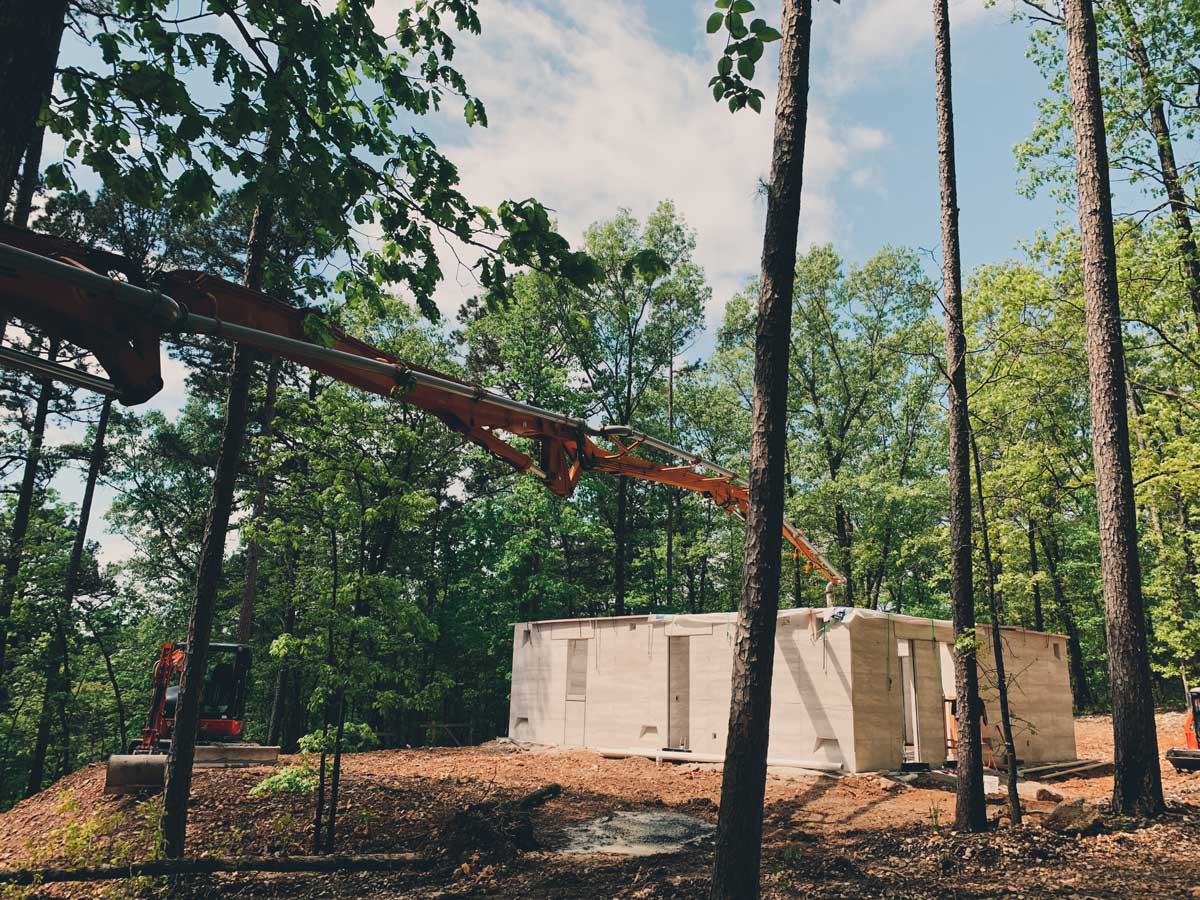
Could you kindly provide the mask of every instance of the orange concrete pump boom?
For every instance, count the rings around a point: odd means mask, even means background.
[[[162,333],[211,334],[277,355],[348,384],[420,408],[518,470],[534,474],[559,496],[571,496],[583,471],[590,470],[657,482],[700,493],[731,514],[745,517],[748,505],[747,484],[734,472],[625,426],[591,426],[584,420],[532,406],[397,358],[334,327],[317,311],[303,309],[208,274],[180,269],[163,275],[156,290],[108,276],[107,272],[128,272],[128,264],[119,257],[63,240],[3,225],[0,229],[0,311],[91,351],[108,375],[108,380],[8,348],[0,348],[0,363],[110,394],[128,404],[142,403],[162,388],[158,345]],[[809,565],[834,585],[845,580],[797,528],[785,521],[783,535]],[[641,446],[677,460],[666,465],[633,454]],[[509,435],[530,440],[537,448],[534,456],[510,442]],[[310,334],[328,337],[317,344]]]

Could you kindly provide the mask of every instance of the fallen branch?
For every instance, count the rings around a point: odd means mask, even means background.
[[[284,856],[204,857],[148,860],[129,864],[91,867],[0,870],[0,884],[29,885],[66,882],[91,882],[131,878],[242,872],[273,872],[292,873],[315,872],[387,871],[411,867],[428,861],[424,855],[413,853],[352,855],[336,854],[321,856]]]

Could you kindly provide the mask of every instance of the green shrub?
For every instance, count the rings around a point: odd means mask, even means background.
[[[348,722],[344,726],[342,748],[343,752],[357,752],[375,749],[379,746],[379,740],[368,724]],[[336,738],[336,727],[331,727],[326,735],[319,731],[302,736],[297,743],[302,753],[319,753],[323,750],[327,753],[334,753]]]
[[[265,778],[248,793],[252,797],[260,797],[281,794],[305,795],[314,792],[318,783],[318,774],[310,765],[285,767]]]

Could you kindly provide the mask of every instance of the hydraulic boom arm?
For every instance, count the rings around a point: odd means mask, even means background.
[[[590,470],[657,482],[699,493],[730,513],[744,518],[749,503],[746,483],[734,472],[625,426],[591,426],[584,420],[531,406],[395,357],[332,326],[319,312],[299,308],[208,274],[182,269],[166,274],[155,291],[107,275],[128,270],[121,258],[66,241],[6,226],[0,232],[0,313],[26,321],[92,352],[110,377],[106,379],[0,347],[0,364],[22,368],[116,396],[126,403],[142,403],[162,388],[158,343],[162,333],[198,333],[218,336],[277,355],[351,385],[420,408],[518,470],[535,475],[559,496],[571,496],[583,471]],[[784,538],[832,585],[845,580],[795,526],[784,521]],[[676,459],[676,464],[663,464],[633,454],[641,446]],[[512,436],[528,439],[537,449],[532,455],[510,442]]]

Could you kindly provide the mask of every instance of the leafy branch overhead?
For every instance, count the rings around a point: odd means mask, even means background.
[[[753,18],[747,26],[744,16],[756,9],[750,0],[715,0],[716,9],[707,20],[706,29],[709,34],[714,34],[724,29],[727,36],[724,51],[717,64],[717,73],[709,82],[716,102],[727,100],[731,113],[748,106],[756,112],[761,112],[762,91],[750,85],[755,73],[756,65],[763,56],[766,44],[780,39],[780,33],[761,18]]]
[[[99,50],[100,65],[70,63],[63,66],[46,114],[47,127],[64,139],[65,160],[48,168],[45,179],[51,188],[67,189],[80,162],[100,174],[107,188],[141,206],[165,206],[182,215],[213,209],[221,179],[235,178],[249,195],[270,194],[284,219],[309,222],[327,243],[328,255],[343,254],[350,264],[336,286],[350,299],[378,300],[391,285],[406,289],[427,316],[438,316],[432,297],[442,277],[436,246],[439,237],[472,246],[485,257],[478,276],[488,292],[502,291],[507,267],[532,265],[583,283],[591,270],[555,231],[544,209],[534,200],[505,203],[496,214],[472,203],[460,192],[458,171],[429,137],[414,128],[414,120],[459,100],[467,125],[487,127],[486,109],[453,66],[456,32],[479,33],[476,0],[440,0],[401,3],[389,34],[378,32],[370,4],[361,0],[322,7],[260,0],[206,2],[199,13],[182,19],[169,0],[116,0],[111,4],[90,6],[74,27]],[[378,246],[364,247],[363,231],[378,233]]]

